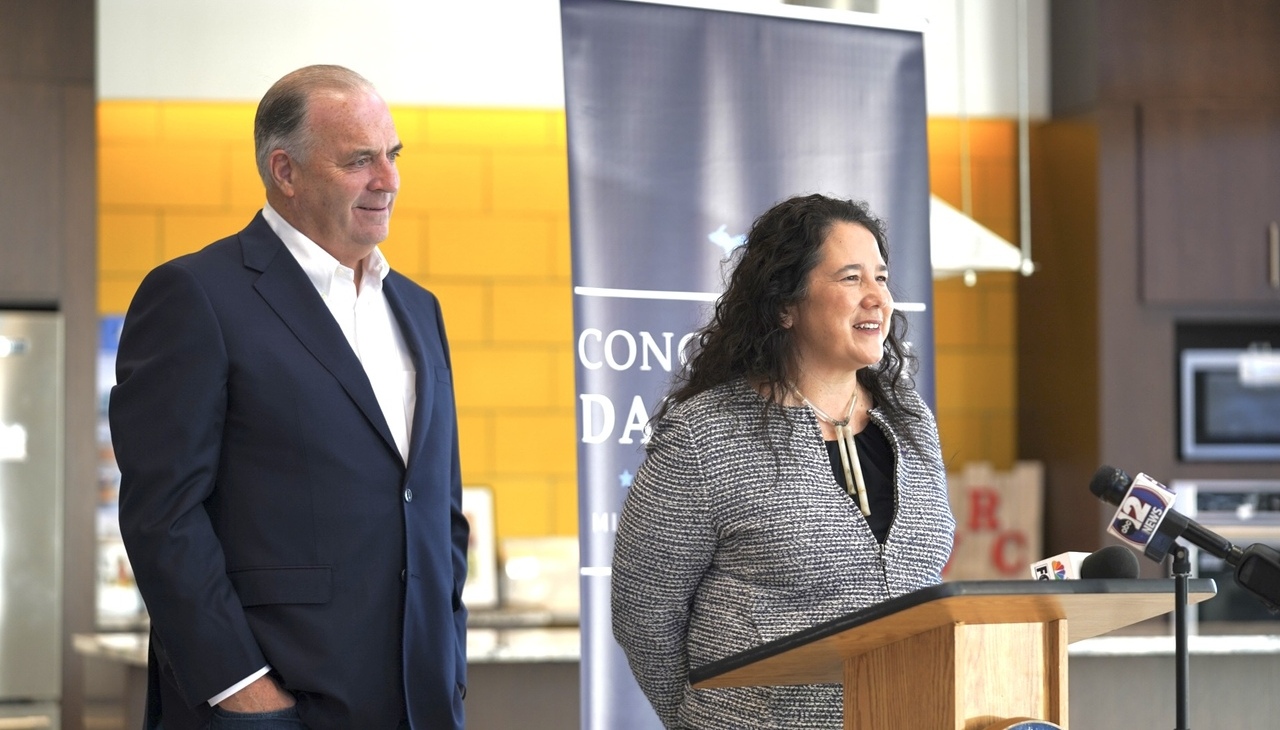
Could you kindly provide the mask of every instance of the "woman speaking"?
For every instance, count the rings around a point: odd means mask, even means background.
[[[893,310],[884,225],[861,203],[815,195],[783,200],[754,221],[711,322],[699,331],[688,364],[654,416],[645,459],[631,487],[620,518],[613,562],[612,628],[644,693],[667,728],[841,728],[843,705],[839,684],[694,690],[687,684],[690,669],[937,582],[950,553],[954,528],[934,417],[912,387],[913,358],[904,344],[905,316]]]

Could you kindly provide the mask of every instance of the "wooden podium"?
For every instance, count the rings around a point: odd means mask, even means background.
[[[1095,579],[1062,581],[981,581],[945,583],[925,588],[691,670],[689,679],[694,688],[841,683],[844,691],[844,727],[850,730],[984,730],[1005,720],[1031,718],[1068,726],[1067,645],[1174,611],[1174,580]],[[1217,593],[1212,579],[1189,580],[1188,603],[1199,603]]]

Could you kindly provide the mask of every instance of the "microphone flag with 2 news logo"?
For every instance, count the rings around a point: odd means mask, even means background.
[[[920,363],[916,388],[932,407],[934,388],[932,298],[928,221],[929,187],[922,27],[890,27],[877,15],[786,6],[728,11],[684,3],[611,0],[562,0],[574,306],[581,587],[581,728],[623,730],[660,727],[610,632],[610,568],[618,513],[643,455],[644,424],[670,386],[686,338],[707,321],[728,273],[726,259],[741,242],[754,218],[778,201],[797,194],[818,193],[863,200],[887,223],[894,297],[909,319],[909,342]]]
[[[1133,480],[1108,527],[1108,531],[1136,550],[1145,550],[1174,504],[1175,496],[1172,491],[1144,473],[1139,473]]]

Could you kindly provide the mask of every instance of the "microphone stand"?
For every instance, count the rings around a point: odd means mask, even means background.
[[[1171,551],[1173,559],[1172,568],[1175,584],[1175,653],[1176,675],[1176,719],[1175,730],[1189,730],[1189,660],[1188,637],[1188,580],[1190,572],[1190,564],[1187,548],[1179,543],[1175,543]]]
[[[1215,536],[1197,525],[1194,531],[1200,534],[1196,544],[1235,567],[1236,582],[1261,600],[1272,611],[1280,610],[1280,551],[1263,544],[1255,544],[1242,551],[1222,538]],[[1188,582],[1191,568],[1187,547],[1173,539],[1168,551],[1172,559],[1172,571],[1175,582],[1176,730],[1189,730],[1189,695],[1188,602],[1189,589]],[[1154,552],[1163,548],[1162,540],[1153,539],[1147,549],[1147,557],[1155,557]],[[1217,539],[1213,540],[1204,539],[1204,534]]]

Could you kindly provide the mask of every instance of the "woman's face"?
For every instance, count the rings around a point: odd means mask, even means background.
[[[888,267],[871,232],[860,224],[841,221],[834,224],[821,246],[819,262],[808,276],[807,296],[800,302],[787,308],[783,315],[783,326],[792,330],[797,364],[806,375],[833,378],[879,362],[883,356],[883,345],[889,331],[893,300],[888,289]]]

